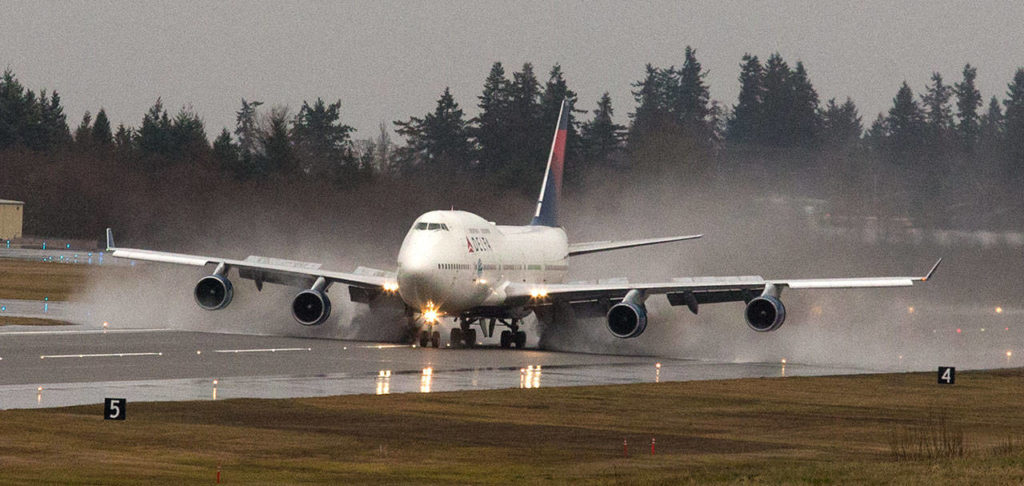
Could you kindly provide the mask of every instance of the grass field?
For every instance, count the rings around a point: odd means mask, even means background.
[[[127,422],[102,421],[100,405],[0,412],[0,482],[213,484],[219,465],[223,484],[326,482],[338,484],[392,483],[629,483],[652,484],[706,483],[823,484],[878,483],[913,484],[1019,484],[1024,481],[1024,370],[961,373],[955,386],[938,386],[932,373],[832,377],[759,379],[569,388],[267,400],[246,399],[209,402],[129,403]],[[656,438],[656,455],[650,455],[650,438]],[[630,457],[623,457],[623,440],[628,440]]]
[[[52,301],[68,300],[70,296],[84,287],[89,272],[104,272],[117,270],[94,266],[70,264],[50,263],[9,259],[0,259],[0,299],[13,299],[42,300],[47,297]]]
[[[73,325],[65,321],[30,317],[18,317],[0,316],[0,327],[5,326],[56,326]]]

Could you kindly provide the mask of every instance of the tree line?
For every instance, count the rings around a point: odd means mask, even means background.
[[[382,124],[377,135],[357,140],[354,129],[342,121],[342,101],[306,100],[297,111],[241,98],[234,128],[223,128],[210,143],[202,118],[189,106],[170,113],[159,97],[137,125],[112,127],[104,109],[86,114],[72,132],[57,91],[26,89],[9,68],[0,79],[0,158],[8,174],[0,183],[6,194],[24,192],[25,179],[17,180],[13,158],[29,156],[51,161],[77,160],[80,168],[91,161],[157,181],[165,171],[240,182],[325,180],[341,190],[379,182],[434,177],[463,178],[526,193],[537,189],[562,99],[570,106],[566,176],[569,184],[585,184],[588,178],[620,176],[638,172],[669,175],[688,183],[727,178],[734,173],[758,173],[766,188],[840,199],[872,193],[872,211],[913,216],[934,225],[950,224],[930,211],[935,201],[1003,213],[998,224],[1019,223],[1012,215],[1021,207],[1015,188],[1024,182],[1024,68],[1018,69],[1003,94],[990,96],[987,104],[976,86],[977,68],[968,64],[951,85],[937,72],[917,95],[906,81],[897,88],[891,107],[865,128],[860,112],[851,98],[821,100],[802,61],[791,65],[777,52],[764,59],[748,53],[739,61],[739,96],[733,105],[714,101],[695,48],[685,47],[679,67],[648,66],[633,85],[633,107],[626,125],[616,124],[611,98],[606,91],[590,111],[578,108],[578,99],[559,64],[539,78],[530,62],[509,74],[502,62],[495,62],[484,79],[474,117],[468,117],[447,87],[441,93],[432,112]],[[797,172],[822,184],[795,188],[791,180]],[[987,191],[989,200],[978,201],[978,191]],[[391,130],[403,140],[394,143]]]

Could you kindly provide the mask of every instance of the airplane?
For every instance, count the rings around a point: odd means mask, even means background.
[[[360,267],[352,273],[323,270],[320,264],[253,256],[241,260],[115,247],[111,230],[107,228],[107,249],[113,257],[214,268],[212,273],[199,279],[193,293],[199,308],[213,311],[226,308],[232,302],[233,286],[227,275],[234,268],[240,278],[252,280],[260,291],[265,282],[304,288],[295,295],[291,308],[294,319],[303,326],[319,326],[331,316],[332,304],[327,292],[335,284],[347,286],[351,301],[368,305],[378,299],[397,296],[404,303],[410,326],[421,347],[440,347],[439,324],[443,318],[455,318],[459,324],[450,330],[450,346],[476,346],[476,325],[484,336],[493,337],[496,323],[508,328],[500,333],[501,348],[523,348],[527,342],[522,320],[532,313],[550,320],[558,306],[570,306],[577,316],[604,315],[610,334],[623,339],[636,338],[644,332],[648,323],[645,301],[651,296],[664,294],[672,306],[685,306],[696,315],[701,304],[744,302],[746,323],[756,332],[777,331],[786,319],[786,310],[779,296],[784,289],[825,289],[908,286],[931,279],[941,261],[941,257],[924,276],[804,279],[767,279],[757,276],[679,278],[668,282],[634,283],[565,283],[571,257],[599,252],[698,239],[701,234],[620,241],[570,243],[558,219],[569,111],[563,100],[535,212],[528,226],[497,225],[473,213],[457,210],[427,212],[414,220],[398,252],[396,272],[388,272]]]

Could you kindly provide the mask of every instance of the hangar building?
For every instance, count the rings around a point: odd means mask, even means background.
[[[6,200],[0,199],[0,240],[8,240],[22,237],[23,219],[23,209],[24,203],[19,201]]]

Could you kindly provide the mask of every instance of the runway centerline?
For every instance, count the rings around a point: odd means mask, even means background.
[[[162,356],[163,352],[132,352],[128,353],[104,353],[82,354],[45,355],[41,355],[40,358],[41,359],[80,358],[105,357],[127,357],[150,356]]]
[[[269,348],[247,349],[224,349],[214,350],[215,353],[256,353],[298,351],[312,351],[312,348],[303,348],[297,347],[295,348]]]

